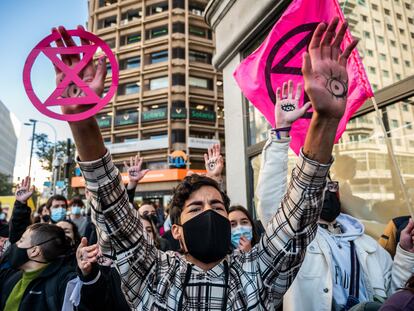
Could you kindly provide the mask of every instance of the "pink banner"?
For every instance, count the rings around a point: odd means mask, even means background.
[[[307,49],[314,31],[320,22],[329,23],[333,17],[338,16],[341,24],[345,19],[339,4],[337,0],[294,0],[277,22],[267,37],[258,49],[241,62],[234,73],[235,78],[245,96],[265,117],[271,125],[275,127],[275,115],[274,111],[276,99],[275,94],[277,87],[282,87],[284,81],[292,80],[295,84],[304,82],[301,70],[302,60],[302,55]],[[349,79],[348,90],[348,99],[345,113],[338,127],[335,142],[339,140],[346,127],[347,123],[354,113],[373,93],[360,57],[355,48],[348,61],[348,75]],[[310,122],[311,110],[305,116],[294,123],[290,134],[292,138],[290,147],[298,154],[300,149],[303,145]],[[348,30],[341,48],[350,43],[353,38]],[[309,97],[305,94],[301,97],[300,108]]]

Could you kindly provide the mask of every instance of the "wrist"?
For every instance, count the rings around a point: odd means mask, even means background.
[[[27,200],[16,199],[17,201],[25,205],[27,205]]]

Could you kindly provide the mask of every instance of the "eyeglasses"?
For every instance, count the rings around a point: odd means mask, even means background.
[[[339,188],[339,182],[337,181],[328,181],[326,185],[326,189],[331,192],[338,192]]]

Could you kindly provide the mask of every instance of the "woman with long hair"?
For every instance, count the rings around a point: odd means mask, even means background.
[[[247,209],[242,206],[238,205],[230,206],[229,213],[229,218],[231,225],[231,240],[233,248],[239,250],[243,252],[247,252],[251,250],[258,242],[260,238],[259,234],[254,221]]]

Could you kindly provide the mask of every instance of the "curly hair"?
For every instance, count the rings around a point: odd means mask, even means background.
[[[226,210],[228,213],[230,204],[230,200],[226,193],[223,192],[216,181],[208,177],[196,174],[191,174],[193,175],[185,177],[183,181],[173,190],[173,195],[169,205],[170,215],[171,220],[172,224],[180,224],[180,217],[184,207],[185,201],[187,201],[191,194],[199,189],[204,186],[209,186],[214,188],[220,193]]]

